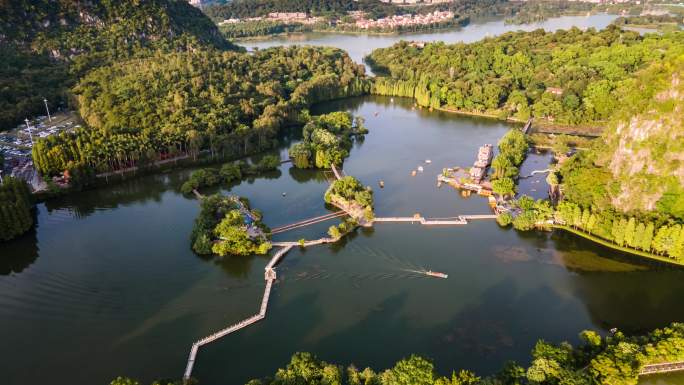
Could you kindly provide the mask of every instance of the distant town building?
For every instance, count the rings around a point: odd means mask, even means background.
[[[391,29],[414,25],[426,25],[440,23],[453,20],[455,16],[453,12],[449,11],[437,11],[422,15],[395,15],[390,17],[382,18],[375,20],[370,20],[363,18],[357,19],[355,24],[358,28],[365,29],[377,28],[382,29]]]
[[[192,5],[196,7],[200,7],[207,1],[201,0],[188,0],[188,2]]]

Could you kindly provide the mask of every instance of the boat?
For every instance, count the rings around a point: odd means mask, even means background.
[[[429,159],[426,159],[425,162],[426,164],[430,164],[433,162]]]
[[[448,275],[444,273],[438,272],[434,272],[430,270],[425,272],[426,275],[437,278],[441,278],[445,279],[448,278]]]
[[[417,168],[418,172],[423,172],[424,170],[422,166],[420,166]]]
[[[379,186],[382,188],[384,188],[384,181],[382,180],[379,181]]]

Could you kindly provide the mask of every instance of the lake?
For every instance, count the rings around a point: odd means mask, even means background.
[[[507,25],[502,19],[475,21],[460,29],[449,29],[407,34],[379,35],[328,33],[296,33],[260,39],[243,40],[236,42],[249,50],[270,48],[275,46],[304,45],[330,46],[345,50],[355,62],[362,63],[364,57],[371,53],[375,49],[388,47],[402,40],[430,41],[443,41],[447,43],[454,43],[461,42],[468,43],[477,41],[487,37],[493,37],[511,31],[532,31],[540,28],[549,31],[553,31],[575,27],[582,29],[592,28],[602,29],[609,25],[618,16],[607,14],[595,14],[588,16],[567,16],[552,18],[542,22],[519,25]]]
[[[450,374],[452,369],[467,368],[484,375],[496,372],[508,359],[526,363],[536,339],[578,342],[577,333],[590,327],[604,334],[613,326],[634,334],[684,319],[681,294],[684,289],[684,272],[624,255],[566,233],[519,232],[499,228],[493,220],[481,220],[464,226],[428,228],[410,224],[378,224],[372,229],[358,230],[338,244],[291,251],[280,265],[266,320],[200,349],[194,373],[203,385],[241,384],[252,378],[270,375],[297,351],[309,351],[328,361],[383,369],[414,352],[432,359],[441,373]],[[180,195],[178,188],[191,171],[183,170],[139,178],[106,188],[74,194],[38,206],[36,230],[17,240],[0,245],[0,353],[5,384],[72,383],[104,384],[120,374],[148,381],[161,377],[181,377],[192,341],[258,312],[267,256],[216,259],[199,258],[191,252],[188,238],[199,207],[194,197]],[[343,169],[374,189],[378,215],[445,217],[490,212],[484,197],[463,197],[449,186],[437,187],[436,176],[445,167],[472,164],[479,145],[496,142],[512,126],[496,121],[414,109],[411,99],[366,97],[329,102],[314,108],[314,113],[345,109],[365,118],[370,133],[355,145]],[[327,185],[325,172],[297,170],[284,163],[277,172],[219,190],[249,197],[253,207],[263,211],[265,222],[273,227],[328,213],[322,198]],[[333,222],[277,235],[280,241],[319,238]],[[449,279],[434,279],[409,272],[423,268],[448,273]],[[532,157],[530,169],[544,167],[543,156]],[[284,156],[293,134],[278,151]],[[421,165],[425,172],[410,176]]]

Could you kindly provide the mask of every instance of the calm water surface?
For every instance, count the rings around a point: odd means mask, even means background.
[[[290,252],[278,269],[279,280],[273,291],[266,320],[200,350],[194,373],[204,385],[240,384],[284,366],[294,351],[311,351],[326,360],[381,369],[414,352],[433,359],[440,371],[447,375],[454,368],[469,368],[483,374],[493,373],[510,358],[525,363],[536,339],[577,342],[577,333],[586,327],[605,331],[615,326],[633,334],[684,319],[681,294],[684,289],[684,272],[642,262],[563,233],[522,233],[501,229],[492,221],[482,221],[459,227],[426,228],[408,224],[378,224],[374,229],[359,231],[340,244]],[[78,194],[38,206],[37,230],[14,242],[0,245],[0,362],[5,384],[35,384],[49,377],[52,384],[104,384],[120,374],[148,380],[160,377],[181,377],[191,341],[258,312],[267,257],[200,259],[189,250],[188,237],[198,210],[197,201],[176,192],[189,170],[136,179],[117,186]],[[449,187],[436,188],[436,176],[443,167],[472,164],[479,145],[495,142],[510,127],[502,123],[413,109],[409,100],[368,97],[328,103],[314,112],[345,109],[365,117],[371,134],[355,145],[344,169],[375,189],[378,215],[411,215],[416,212],[432,217],[447,217],[465,213],[489,213],[485,199],[476,196],[465,198]],[[273,227],[329,212],[321,199],[327,184],[323,172],[294,170],[284,164],[278,172],[225,189],[250,198],[253,206],[264,211],[266,222]],[[316,238],[332,223],[279,235],[279,239]],[[447,280],[425,278],[409,272],[423,267],[450,274]],[[651,378],[649,385],[673,383]],[[409,176],[421,164],[426,171]],[[384,190],[377,187],[380,178],[386,182]],[[543,160],[529,168],[544,167]]]
[[[402,40],[431,41],[443,41],[447,43],[454,43],[461,42],[468,43],[495,36],[512,31],[530,31],[542,28],[548,31],[573,28],[573,26],[583,29],[591,28],[602,29],[609,25],[617,16],[605,14],[597,14],[588,16],[567,16],[552,18],[542,22],[520,25],[506,25],[502,19],[488,21],[474,22],[461,29],[396,35],[373,35],[322,33],[297,33],[274,37],[262,40],[244,40],[237,43],[251,50],[255,48],[263,49],[276,46],[286,45],[312,45],[336,47],[345,50],[355,62],[361,63],[364,57],[371,53],[374,49],[388,47]]]

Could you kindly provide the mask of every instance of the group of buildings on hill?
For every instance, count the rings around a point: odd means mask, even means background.
[[[363,29],[391,29],[416,25],[427,25],[447,22],[453,20],[455,16],[453,12],[449,11],[437,11],[421,15],[396,15],[389,17],[373,20],[367,19],[363,16],[358,18],[355,23],[356,27]]]

